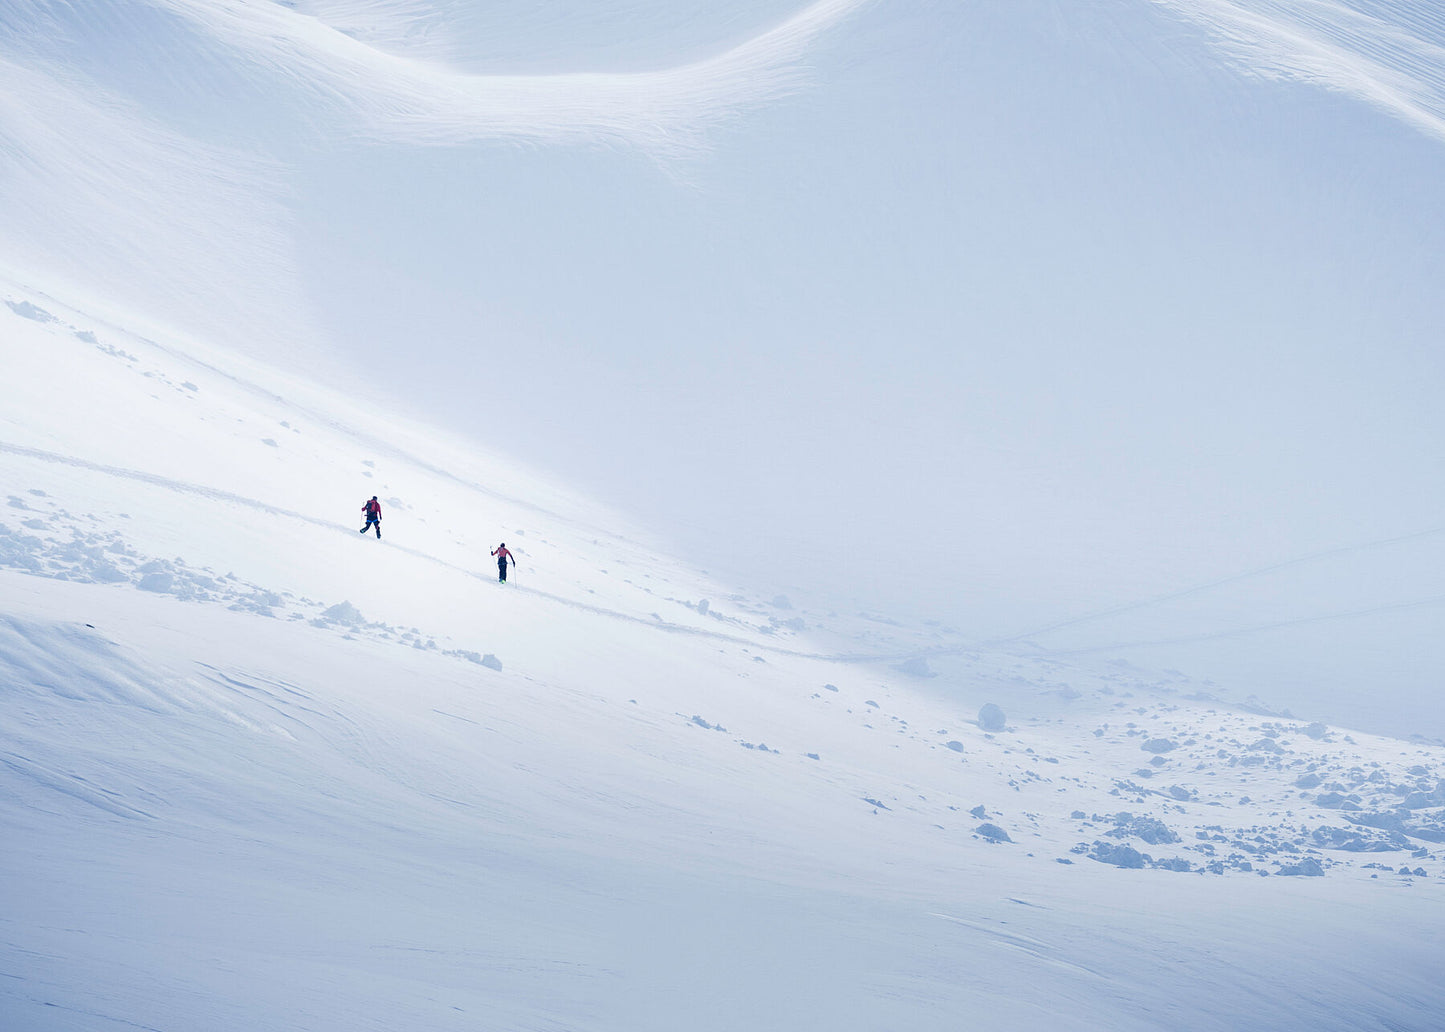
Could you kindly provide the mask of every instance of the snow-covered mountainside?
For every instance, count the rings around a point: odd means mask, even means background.
[[[1440,1027],[1445,749],[1226,706],[1182,675],[1064,665],[1016,651],[969,649],[967,630],[899,626],[875,615],[813,611],[717,583],[641,542],[619,518],[490,454],[195,342],[137,333],[16,283],[0,284],[0,868],[0,1027],[8,1030],[417,1029],[1430,1029]],[[383,539],[359,535],[361,502],[374,494],[383,504]],[[489,551],[504,540],[519,562],[502,586]]]

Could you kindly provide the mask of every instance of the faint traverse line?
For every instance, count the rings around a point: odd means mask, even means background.
[[[7,453],[144,483],[167,490],[235,504],[328,530],[349,529],[343,525],[230,492],[138,470],[114,466],[0,441],[0,453]],[[850,662],[882,661],[894,657],[844,656],[835,657],[820,653],[786,648],[750,638],[648,618],[606,608],[526,586],[512,585],[512,589],[591,613],[671,633],[690,635],[749,647],[775,654],[801,658]],[[389,548],[481,581],[490,581],[493,575],[488,572],[462,567],[431,554],[389,541]]]
[[[1195,643],[1265,632],[1297,626],[1347,619],[1387,612],[1423,608],[1445,604],[1445,594],[1416,600],[1280,621],[1229,630],[1168,638],[1122,642],[1104,646],[1094,646],[1070,649],[1043,649],[1044,654],[1051,656],[1066,656],[1088,654],[1123,649]]]
[[[666,632],[747,646],[760,651],[797,658],[836,662],[863,662],[910,658],[918,653],[897,656],[835,655],[789,648],[737,635],[673,623],[659,618],[652,619],[584,602],[526,586],[516,585],[508,588],[533,595],[580,610]],[[462,571],[483,580],[491,579],[487,574]]]
[[[341,525],[230,492],[129,468],[114,466],[0,441],[0,452],[7,453],[137,481],[174,491],[229,502],[269,513],[303,521],[311,525],[334,529]]]
[[[319,425],[338,432],[353,441],[366,444],[376,453],[398,458],[420,469],[479,493],[537,514],[577,525],[598,536],[632,544],[629,538],[613,530],[572,517],[567,517],[544,506],[490,487],[452,472],[367,429],[364,425],[350,423],[305,403],[298,402],[270,388],[176,346],[164,344],[147,337],[139,337],[141,341],[165,355],[225,379],[251,394],[269,402],[279,403],[313,420]],[[74,312],[123,334],[129,332],[109,320],[93,316],[43,292],[24,288],[51,304]],[[0,450],[18,450],[18,454],[33,454],[36,458],[53,454],[38,451],[28,452],[19,446],[7,446],[0,442]],[[67,457],[54,455],[53,461],[65,461]],[[78,465],[84,465],[84,460],[72,460]],[[285,510],[270,510],[285,514]]]
[[[1351,553],[1390,546],[1445,533],[1445,525],[1357,544],[1342,546],[1285,560],[1265,566],[1194,585],[1180,590],[1068,619],[1015,635],[987,640],[981,647],[990,647],[1012,643],[1074,626],[1173,601],[1196,594],[1286,569]]]
[[[1187,588],[1176,592],[1063,621],[1030,632],[977,644],[873,653],[828,653],[790,648],[747,637],[648,618],[600,606],[527,586],[513,585],[513,589],[575,609],[665,632],[742,645],[775,655],[840,663],[890,662],[919,657],[952,655],[1016,642],[1069,627],[1169,601],[1283,569],[1357,551],[1383,547],[1444,533],[1444,526],[1314,553]],[[168,490],[235,504],[328,530],[349,529],[343,525],[231,492],[124,467],[120,467],[0,441],[0,453],[6,453],[136,481]],[[1044,649],[1048,654],[1061,656],[1206,641],[1300,625],[1445,603],[1445,595],[1426,599],[1203,634],[1064,650]],[[462,567],[425,552],[391,542],[388,547],[477,580],[490,581],[491,573]]]
[[[129,468],[114,466],[0,441],[0,453],[7,453],[101,473],[106,475],[135,481],[177,492],[230,503],[298,521],[327,530],[347,529],[345,525],[227,491]],[[481,573],[459,567],[435,556],[395,542],[389,542],[388,547],[472,576],[483,577]]]

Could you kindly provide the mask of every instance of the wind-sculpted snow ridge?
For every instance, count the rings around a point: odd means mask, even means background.
[[[515,1029],[956,1028],[961,1013],[995,1029],[1157,1029],[1160,1014],[1189,1029],[1431,1029],[1440,1011],[1438,904],[1445,891],[1445,749],[1227,705],[1186,676],[959,643],[964,631],[830,611],[721,585],[641,542],[617,517],[482,450],[354,406],[328,391],[175,338],[143,336],[10,284],[0,298],[0,780],[0,1027],[32,1030],[112,1028]],[[383,539],[358,534],[360,500],[375,494],[383,504]],[[488,551],[503,539],[519,559],[512,584],[498,585]]]
[[[57,39],[96,21],[134,23],[143,31],[175,32],[181,74],[197,73],[204,64],[237,65],[264,76],[291,103],[298,102],[330,132],[433,143],[496,139],[636,146],[659,156],[676,156],[699,148],[709,130],[734,118],[738,113],[796,91],[805,83],[804,60],[821,36],[861,9],[869,0],[817,0],[753,38],[704,60],[652,71],[602,73],[582,70],[545,74],[474,74],[438,61],[425,41],[446,36],[439,11],[415,3],[248,3],[241,0],[131,0],[121,7],[92,1],[57,10],[25,3],[12,17],[17,33],[45,24]]]
[[[1244,68],[1257,75],[1316,84],[1363,100],[1440,140],[1445,141],[1445,17],[1437,5],[1394,0],[1154,0],[1159,4],[1207,28],[1225,51],[1234,56]]]
[[[295,263],[285,155],[291,147],[360,139],[414,145],[446,145],[479,140],[634,148],[667,164],[705,150],[717,128],[807,86],[807,56],[824,36],[869,0],[819,0],[742,43],[700,60],[679,63],[660,53],[637,72],[560,71],[554,74],[489,74],[463,70],[449,60],[445,15],[431,4],[321,0],[298,4],[236,0],[84,0],[63,4],[21,0],[0,6],[0,203],[6,211],[6,232],[0,236],[0,268],[71,291],[81,290],[239,347],[281,338],[305,347],[316,340]],[[164,71],[138,80],[134,68],[150,65]]]
[[[500,136],[538,141],[574,140],[632,144],[663,155],[695,145],[704,129],[732,117],[739,109],[767,102],[800,86],[799,61],[818,36],[863,5],[864,0],[817,0],[784,23],[721,55],[680,68],[625,74],[579,72],[541,76],[467,74],[381,50],[318,19],[306,18],[280,5],[159,0],[169,9],[235,50],[236,55],[349,112],[361,131],[423,142],[451,142]]]

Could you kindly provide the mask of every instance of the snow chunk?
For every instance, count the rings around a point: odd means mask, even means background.
[[[316,622],[321,624],[328,623],[339,623],[354,627],[364,622],[362,614],[348,601],[343,601],[324,610]]]
[[[1091,859],[1125,869],[1144,869],[1147,857],[1128,845],[1096,842],[1087,854]]]
[[[926,659],[922,657],[915,657],[893,667],[898,671],[911,676],[923,678],[932,678],[938,676],[930,667]]]
[[[140,578],[136,585],[139,590],[163,594],[171,591],[174,584],[174,577],[170,572],[159,571],[146,574]]]
[[[978,723],[981,728],[987,731],[1003,731],[1006,726],[1006,718],[1003,710],[994,703],[987,703],[980,710],[978,716]]]
[[[17,315],[23,318],[43,323],[58,321],[55,316],[27,301],[22,301],[18,303],[6,301],[7,306]]]
[[[1127,812],[1119,812],[1114,818],[1116,827],[1105,833],[1112,837],[1120,838],[1134,836],[1149,844],[1169,844],[1181,841],[1180,837],[1157,818],[1146,816],[1136,816]]]

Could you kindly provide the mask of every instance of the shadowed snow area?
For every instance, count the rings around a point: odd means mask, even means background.
[[[1445,816],[1445,750],[1229,704],[1183,674],[1034,656],[1026,645],[978,646],[961,631],[825,612],[733,589],[652,550],[618,516],[455,439],[351,406],[328,390],[182,338],[143,336],[11,282],[0,295],[0,769],[0,1028],[28,1030],[272,1028],[581,1029],[893,1028],[1228,1029],[1431,1029],[1445,1001],[1438,979]],[[361,501],[375,494],[383,505],[382,538],[359,535]],[[488,552],[504,540],[518,561],[505,587]]]

